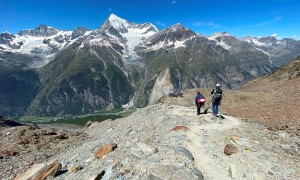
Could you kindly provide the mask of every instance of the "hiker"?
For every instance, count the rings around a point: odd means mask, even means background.
[[[200,91],[197,91],[197,94],[195,98],[195,104],[197,108],[197,115],[200,115],[200,108],[204,108],[204,107],[206,100],[203,94],[200,93]]]
[[[213,94],[212,99],[212,108],[213,116],[215,116],[215,118],[218,114],[218,107],[221,103],[222,95],[222,91],[220,85],[221,84],[216,84],[215,90],[214,88],[211,92],[212,96]]]

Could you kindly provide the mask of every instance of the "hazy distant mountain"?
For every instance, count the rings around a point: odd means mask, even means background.
[[[90,31],[84,28],[77,28],[73,31],[63,31],[43,25],[31,30],[25,30],[15,35],[7,32],[0,34],[0,110],[2,115],[39,115],[48,116],[84,114],[103,109],[109,110],[119,108],[126,104],[126,107],[134,105],[140,107],[156,102],[163,95],[197,87],[213,87],[216,82],[221,83],[223,87],[232,88],[252,79],[269,73],[288,62],[291,58],[300,54],[300,41],[289,39],[278,40],[273,37],[258,38],[248,37],[239,39],[227,33],[216,33],[209,37],[198,35],[191,30],[179,24],[159,31],[155,26],[150,23],[139,24],[133,23],[112,14],[98,29]],[[27,89],[21,92],[30,93],[24,98],[20,98],[19,88]],[[12,97],[15,103],[11,103]]]

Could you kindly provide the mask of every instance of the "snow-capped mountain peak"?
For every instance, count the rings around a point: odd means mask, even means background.
[[[31,67],[39,67],[43,66],[53,59],[56,53],[66,47],[73,43],[78,38],[82,36],[86,33],[87,29],[83,28],[78,28],[73,31],[63,31],[43,24],[34,29],[29,29],[21,31],[17,34],[13,34],[5,32],[0,34],[0,49],[4,55],[4,53],[12,53],[24,55],[29,57],[33,59],[28,65]]]
[[[212,35],[207,38],[211,40],[218,38],[219,37],[230,37],[231,36],[230,33],[226,32],[217,32]]]
[[[119,17],[114,14],[111,14],[109,18],[108,19],[109,25],[113,27],[118,31],[124,33],[126,33],[128,30],[128,28],[132,28],[135,24],[133,23],[131,23],[126,20]]]
[[[155,34],[158,30],[154,25],[150,23],[138,24],[131,22],[121,18],[114,14],[111,14],[110,16],[100,28],[98,32],[100,36],[104,33],[108,36],[111,42],[109,43],[103,43],[103,41],[100,41],[96,40],[92,42],[98,42],[98,45],[101,46],[106,45],[111,47],[111,43],[114,43],[119,45],[123,47],[122,55],[123,53],[124,55],[124,59],[126,64],[134,62],[138,59],[141,58],[136,54],[135,49],[136,45],[137,46],[146,39],[151,36]],[[101,39],[99,36],[96,36],[100,38],[99,40]],[[92,43],[93,45],[96,43]]]
[[[228,50],[231,49],[231,46],[226,43],[226,39],[229,39],[233,37],[229,34],[231,33],[225,32],[216,32],[218,33],[214,33],[213,35],[207,37],[207,39],[214,41],[216,41],[217,45],[219,45]]]
[[[123,19],[112,13],[109,17],[108,19],[112,22],[122,22],[126,23],[128,21],[124,19]]]
[[[48,26],[47,26],[43,24],[42,24],[37,27],[38,28],[25,30],[19,32],[18,34],[21,35],[28,35],[38,37],[47,37],[52,36],[58,33],[61,30]]]
[[[168,28],[167,28],[157,33],[153,36],[152,36],[146,41],[141,44],[140,44],[139,48],[144,50],[145,51],[154,51],[162,48],[169,49],[174,49],[186,46],[186,42],[198,36],[194,33],[194,32],[180,24],[176,24]]]

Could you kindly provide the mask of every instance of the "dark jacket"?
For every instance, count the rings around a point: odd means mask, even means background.
[[[221,99],[216,99],[216,95],[219,94],[223,95],[222,94],[222,92],[221,88],[216,88],[212,90],[211,93],[213,95],[212,98],[212,103],[220,103]]]

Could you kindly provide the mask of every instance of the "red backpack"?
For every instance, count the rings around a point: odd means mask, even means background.
[[[204,96],[200,96],[197,100],[198,105],[199,104],[204,103],[206,102],[206,98]]]

